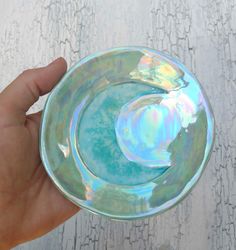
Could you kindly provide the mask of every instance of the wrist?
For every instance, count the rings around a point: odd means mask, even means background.
[[[13,230],[11,229],[15,227],[13,226],[12,228],[11,212],[11,206],[7,204],[9,203],[7,202],[2,202],[3,200],[4,199],[0,199],[0,212],[1,210],[0,219],[0,250],[8,250],[17,245],[15,244],[14,243],[14,236],[15,234]]]
[[[0,249],[3,250],[10,250],[12,246],[13,245],[8,244],[7,242],[1,241],[0,244]]]
[[[6,235],[2,234],[2,233],[4,229],[5,228],[0,228],[0,249],[3,250],[9,250],[17,245],[18,244],[14,244],[13,239],[11,236],[12,235]]]
[[[9,235],[3,235],[5,234],[1,232],[4,232],[4,228],[3,227],[2,229],[0,225],[0,248],[2,250],[9,250],[15,246],[17,245],[15,244],[14,243],[11,236]]]

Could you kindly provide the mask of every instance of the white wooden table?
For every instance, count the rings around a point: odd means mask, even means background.
[[[70,66],[86,55],[106,48],[127,45],[144,45],[168,52],[172,55],[178,57],[188,68],[194,72],[206,91],[214,110],[216,121],[216,138],[213,155],[201,179],[188,197],[176,207],[161,215],[140,221],[128,222],[115,222],[83,211],[44,237],[17,247],[16,249],[55,250],[77,249],[90,250],[94,249],[137,250],[151,249],[168,250],[207,250],[236,249],[236,0],[99,0],[0,0],[0,91],[24,69],[44,65],[59,56],[64,56]],[[33,110],[41,109],[46,98],[42,98]]]

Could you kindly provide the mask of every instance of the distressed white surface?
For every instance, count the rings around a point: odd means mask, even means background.
[[[200,181],[190,194],[181,204],[162,215],[136,222],[115,222],[83,211],[52,232],[41,238],[15,248],[19,250],[33,249],[37,250],[78,249],[88,250],[92,249],[137,250],[151,249],[168,250],[199,250],[236,249],[236,0],[121,0],[117,1],[107,0],[14,0],[8,1],[0,0],[0,91],[24,69],[44,65],[57,56],[65,56],[70,66],[82,57],[99,50],[122,45],[143,45],[166,51],[177,57],[193,71],[201,82],[207,93],[214,110],[216,121],[216,138],[214,150],[210,161]],[[42,109],[45,98],[42,98],[33,110]]]

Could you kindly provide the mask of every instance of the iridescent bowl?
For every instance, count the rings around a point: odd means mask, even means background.
[[[64,196],[77,205],[97,214],[104,215],[114,219],[123,220],[142,218],[160,213],[176,204],[190,191],[201,175],[208,161],[212,149],[214,138],[214,120],[210,105],[198,81],[183,64],[168,55],[149,48],[139,47],[123,47],[108,50],[104,52],[94,54],[83,59],[70,69],[48,97],[44,110],[41,127],[40,149],[42,161],[49,176]]]

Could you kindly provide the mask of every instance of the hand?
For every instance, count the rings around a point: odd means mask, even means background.
[[[8,249],[20,243],[34,239],[48,232],[79,211],[79,208],[64,198],[60,192],[55,187],[47,175],[42,164],[39,153],[39,132],[41,112],[33,114],[26,115],[27,110],[38,100],[40,96],[49,92],[57,83],[66,71],[67,66],[64,58],[59,58],[46,67],[28,70],[24,72],[13,81],[0,95],[0,196],[0,249]]]

